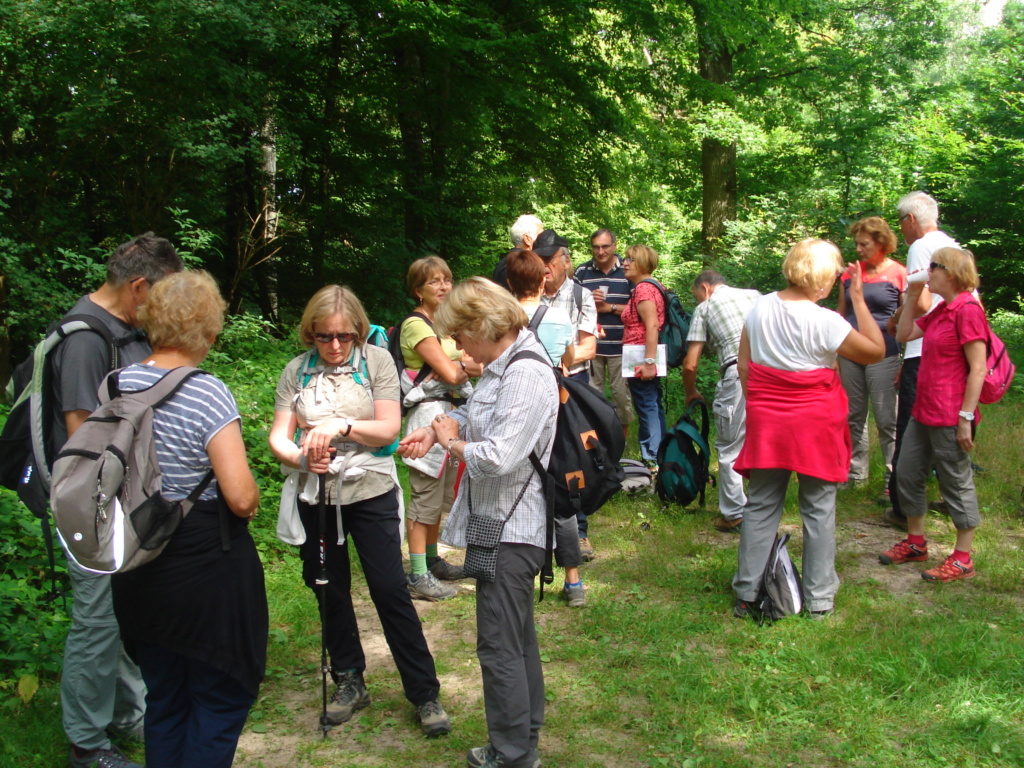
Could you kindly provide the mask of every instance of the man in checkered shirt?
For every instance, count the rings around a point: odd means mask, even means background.
[[[743,509],[746,499],[742,477],[732,468],[745,439],[745,401],[736,365],[741,334],[747,313],[761,295],[758,291],[734,288],[728,285],[722,275],[712,270],[705,270],[695,278],[692,291],[696,304],[687,338],[688,346],[682,369],[687,404],[703,398],[696,388],[698,362],[706,344],[717,354],[720,376],[715,393],[713,408],[716,426],[715,446],[719,459],[718,487],[720,517],[713,523],[719,531],[737,531],[742,522]]]

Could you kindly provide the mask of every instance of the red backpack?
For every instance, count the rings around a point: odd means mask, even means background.
[[[986,347],[986,374],[979,398],[979,402],[983,404],[990,404],[998,402],[1008,391],[1015,375],[1016,369],[1008,354],[1005,343],[994,333],[986,321],[987,330]],[[968,302],[977,304],[981,306],[979,302]]]

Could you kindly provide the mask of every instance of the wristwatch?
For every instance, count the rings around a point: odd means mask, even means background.
[[[973,422],[975,418],[974,412],[970,412],[962,410],[958,412],[959,417],[969,422]]]
[[[645,358],[644,360],[644,364],[647,365],[652,365],[656,364],[656,358]]]

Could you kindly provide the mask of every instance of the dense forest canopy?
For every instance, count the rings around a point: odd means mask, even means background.
[[[586,257],[589,231],[608,225],[626,242],[648,242],[663,254],[662,278],[678,287],[703,264],[715,264],[736,283],[776,288],[779,258],[794,240],[811,233],[831,237],[854,255],[844,228],[858,216],[879,213],[895,224],[894,204],[904,192],[923,188],[940,200],[943,226],[977,254],[989,305],[1014,310],[1024,285],[1018,263],[1024,224],[1024,4],[958,0],[791,0],[566,2],[562,0],[436,1],[146,0],[4,0],[0,4],[0,366],[21,355],[46,325],[102,279],[101,265],[111,246],[147,229],[171,237],[192,260],[216,273],[234,311],[251,311],[282,324],[320,284],[335,280],[353,285],[380,323],[402,315],[402,278],[411,259],[432,251],[449,260],[457,276],[488,271],[507,242],[507,226],[522,212],[533,212],[569,236],[577,257]]]

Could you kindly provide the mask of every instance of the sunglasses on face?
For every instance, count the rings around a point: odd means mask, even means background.
[[[336,340],[342,343],[349,343],[356,339],[356,333],[352,332],[342,332],[344,333],[334,334],[314,333],[313,336],[316,342],[324,344],[329,344]]]
[[[941,269],[948,272],[946,265],[935,262],[931,262],[929,266],[929,270]]]

